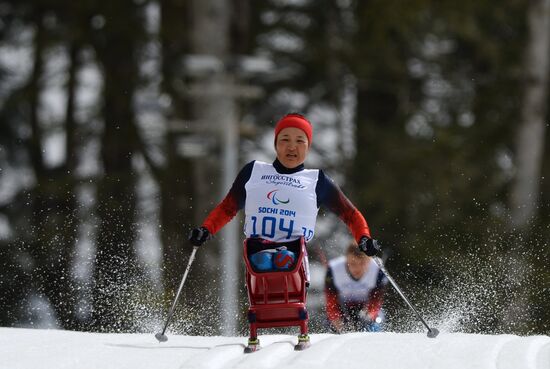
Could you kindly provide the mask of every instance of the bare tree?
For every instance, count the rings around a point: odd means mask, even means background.
[[[160,221],[162,225],[161,235],[163,250],[163,275],[164,287],[170,300],[184,270],[186,253],[185,244],[185,237],[193,225],[193,202],[195,191],[195,182],[192,178],[193,166],[192,160],[181,153],[180,146],[188,133],[185,129],[181,129],[182,118],[185,114],[186,106],[177,85],[181,82],[181,63],[186,50],[186,38],[182,36],[182,32],[188,25],[187,18],[191,14],[187,11],[188,3],[175,0],[161,0],[161,18],[160,40],[162,47],[162,92],[168,96],[171,102],[170,106],[166,114],[168,124],[164,151],[166,160],[165,165],[161,167],[148,160],[160,188]]]
[[[104,85],[102,114],[104,126],[101,145],[101,159],[103,167],[103,176],[98,185],[97,204],[97,213],[99,218],[94,275],[92,327],[95,330],[124,331],[130,329],[132,317],[127,315],[134,287],[140,283],[137,279],[137,260],[134,247],[136,235],[136,184],[137,176],[132,164],[137,145],[133,99],[138,81],[137,55],[142,27],[140,7],[132,0],[110,3],[102,9],[106,24],[93,41],[99,62],[102,68]],[[121,14],[125,14],[124,19],[120,19]]]
[[[536,215],[539,196],[540,179],[545,140],[545,130],[547,114],[548,80],[548,75],[550,52],[550,0],[531,0],[528,12],[528,38],[525,56],[525,82],[520,124],[518,130],[516,145],[516,165],[517,171],[510,197],[512,222],[514,226],[524,229],[528,226],[530,220]]]

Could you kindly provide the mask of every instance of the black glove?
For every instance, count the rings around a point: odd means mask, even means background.
[[[359,241],[358,245],[359,249],[369,256],[373,256],[377,255],[380,251],[380,246],[377,241],[377,240],[364,236],[359,240]]]
[[[204,227],[200,227],[192,230],[189,235],[189,240],[192,245],[196,246],[200,246],[205,242],[211,238],[211,235],[209,231]]]

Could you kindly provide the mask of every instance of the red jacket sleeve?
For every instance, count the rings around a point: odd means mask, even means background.
[[[318,197],[319,205],[323,205],[338,216],[349,228],[355,240],[358,242],[362,236],[366,236],[370,237],[370,230],[366,221],[362,214],[358,210],[344,194],[331,178],[324,174],[324,172],[320,171],[316,192]]]
[[[376,286],[370,291],[369,298],[367,306],[367,310],[369,317],[373,320],[378,316],[382,306],[383,302],[384,294],[388,280],[382,271],[379,271],[377,279]]]
[[[209,230],[209,231],[213,236],[215,234],[236,215],[239,209],[237,202],[230,192],[224,199],[224,200],[219,204],[212,210],[204,221],[202,226]]]
[[[369,317],[373,320],[378,316],[382,306],[383,300],[383,288],[376,288],[371,291],[369,299],[367,306],[367,310]]]
[[[254,160],[243,167],[237,176],[225,198],[208,214],[202,225],[204,227],[213,235],[215,234],[236,215],[238,211],[244,207],[246,196],[245,184],[247,183],[250,178],[254,164]]]
[[[354,238],[358,243],[362,236],[370,236],[370,230],[368,226],[366,221],[363,216],[351,203],[342,193],[342,195],[345,199],[342,207],[338,209],[338,214],[340,218],[348,227],[352,233]],[[347,204],[345,203],[347,200]]]
[[[338,299],[338,293],[333,280],[332,271],[329,267],[325,279],[325,288],[326,308],[326,312],[328,320],[332,322],[339,319],[342,319],[343,315]]]

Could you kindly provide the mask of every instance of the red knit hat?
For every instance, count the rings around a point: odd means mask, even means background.
[[[313,130],[311,123],[303,116],[295,113],[291,113],[286,115],[280,119],[277,123],[275,127],[275,145],[276,143],[277,137],[281,130],[285,128],[292,127],[300,129],[305,133],[308,139],[308,146],[310,146],[312,142],[312,138]]]

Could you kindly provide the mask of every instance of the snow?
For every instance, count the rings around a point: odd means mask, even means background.
[[[259,335],[263,349],[252,354],[242,354],[247,337],[214,337],[170,335],[167,342],[159,343],[152,334],[88,333],[56,330],[13,328],[0,328],[0,369],[63,369],[68,368],[97,369],[143,369],[160,368],[165,369],[220,368],[288,369],[343,368],[410,369],[445,368],[550,369],[550,336],[490,335],[442,332],[435,340],[421,333],[350,333],[341,335],[325,334],[311,334],[312,346],[303,352],[295,352],[292,347],[296,342],[296,336],[267,334]]]

